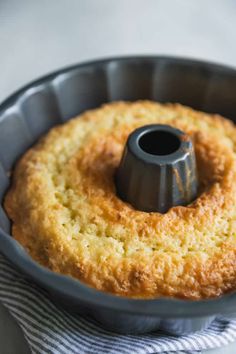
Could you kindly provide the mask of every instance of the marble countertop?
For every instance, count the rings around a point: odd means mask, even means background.
[[[136,0],[40,0],[0,0],[0,62],[2,70],[0,84],[0,101],[27,82],[58,68],[79,62],[107,56],[145,54],[175,55],[203,59],[230,65],[236,67],[236,0]],[[20,329],[4,307],[0,304],[0,354],[27,354],[29,350]],[[208,352],[214,354],[234,354],[236,350],[236,343],[224,348]]]

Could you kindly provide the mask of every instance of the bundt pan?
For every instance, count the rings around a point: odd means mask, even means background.
[[[167,298],[148,300],[139,300],[120,297],[97,291],[72,278],[54,273],[36,263],[31,258],[17,241],[12,238],[10,222],[3,208],[3,199],[10,182],[10,173],[17,159],[43,134],[55,125],[63,122],[88,109],[97,107],[106,102],[118,100],[130,100],[147,99],[163,102],[177,102],[206,112],[219,113],[231,119],[236,122],[236,69],[205,62],[171,57],[129,57],[125,58],[114,58],[81,64],[60,70],[31,83],[13,95],[0,105],[0,111],[0,250],[12,263],[16,267],[36,283],[45,288],[53,299],[74,313],[92,316],[105,327],[111,330],[122,333],[144,333],[159,329],[178,335],[184,334],[204,329],[218,316],[222,315],[236,317],[236,292],[212,300],[196,301],[190,301]]]

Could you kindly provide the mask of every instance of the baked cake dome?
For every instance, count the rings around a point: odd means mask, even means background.
[[[195,111],[177,104],[160,104],[148,101],[139,101],[133,103],[115,102],[84,113],[62,125],[55,127],[34,146],[25,153],[18,163],[13,174],[13,181],[5,200],[5,208],[13,223],[12,234],[36,261],[54,271],[74,277],[97,289],[118,295],[142,298],[154,298],[163,296],[193,299],[201,299],[219,296],[236,288],[236,127],[228,120],[222,117]],[[183,131],[191,137],[196,156],[199,185],[198,196],[193,202],[185,206],[174,206],[165,213],[138,211],[117,196],[114,178],[128,135],[137,128],[148,124],[167,124]]]

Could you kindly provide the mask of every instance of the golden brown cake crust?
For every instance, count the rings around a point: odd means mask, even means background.
[[[57,272],[73,276],[101,290],[125,296],[140,297],[170,296],[193,299],[207,298],[217,296],[236,288],[236,160],[235,156],[236,138],[236,128],[232,123],[217,115],[210,115],[178,105],[164,105],[147,101],[132,103],[116,102],[87,112],[63,125],[54,128],[21,158],[15,170],[12,185],[5,199],[6,210],[13,222],[13,235],[27,250],[35,260]],[[179,206],[171,209],[165,214],[143,212],[135,210],[116,196],[113,177],[120,160],[127,137],[135,128],[152,123],[170,124],[183,130],[192,136],[196,153],[200,186],[199,195],[196,201],[186,207]]]

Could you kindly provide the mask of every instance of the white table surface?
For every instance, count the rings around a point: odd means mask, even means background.
[[[108,56],[138,54],[156,54],[175,55],[208,60],[236,66],[236,0],[39,0],[0,0],[0,101],[24,84],[33,79],[58,68],[74,63]],[[29,352],[21,331],[7,311],[0,305],[0,354],[25,354]],[[222,349],[208,352],[212,354],[236,354],[236,343]]]

